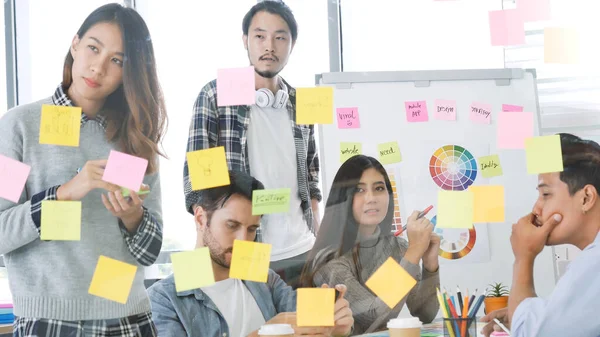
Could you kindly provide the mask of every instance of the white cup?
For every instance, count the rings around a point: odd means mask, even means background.
[[[423,324],[419,319],[415,317],[409,318],[401,318],[391,319],[387,324],[387,328],[389,329],[390,337],[420,337],[421,329]]]
[[[279,337],[293,337],[295,332],[290,324],[269,324],[261,326],[258,332],[258,336]]]

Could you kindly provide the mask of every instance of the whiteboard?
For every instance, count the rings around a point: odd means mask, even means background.
[[[340,142],[362,142],[362,153],[377,158],[377,145],[397,140],[402,156],[402,162],[386,169],[400,170],[399,186],[403,189],[403,199],[400,203],[403,223],[407,214],[438,201],[422,198],[423,191],[433,186],[438,189],[427,170],[431,149],[449,144],[460,145],[470,150],[475,158],[491,154],[499,154],[504,175],[484,180],[479,173],[474,184],[505,185],[506,224],[486,224],[489,244],[489,257],[487,262],[441,264],[441,285],[453,292],[458,284],[462,288],[483,289],[491,282],[503,282],[510,287],[512,280],[512,268],[514,257],[510,243],[511,224],[530,211],[537,197],[537,175],[527,175],[524,150],[497,150],[495,116],[504,104],[524,106],[524,111],[534,112],[534,135],[540,135],[540,118],[537,94],[535,71],[519,69],[492,69],[487,70],[465,70],[386,72],[354,72],[324,73],[315,77],[318,86],[332,86],[334,90],[334,108],[357,107],[361,128],[349,129],[338,128],[336,115],[333,124],[319,126],[319,138],[323,193],[325,201],[334,177],[340,165]],[[549,295],[555,284],[556,274],[552,248],[546,247],[536,260],[535,273],[537,295],[544,296]],[[429,122],[407,123],[405,101],[426,101],[429,118]],[[435,99],[456,100],[457,121],[434,120]],[[473,102],[492,104],[492,124],[477,124],[470,120],[470,107]]]

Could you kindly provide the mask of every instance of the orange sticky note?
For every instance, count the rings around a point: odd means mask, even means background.
[[[301,327],[312,326],[334,326],[335,300],[335,289],[331,288],[301,288],[297,290],[297,326]]]
[[[171,258],[176,288],[177,292],[195,289],[211,285],[215,283],[211,257],[207,246],[190,251],[180,252],[171,254]]]
[[[126,304],[137,270],[136,266],[104,256],[100,256],[88,292],[93,295],[117,302],[122,304]]]
[[[297,111],[296,120],[297,124],[333,124],[333,117],[334,113],[333,106],[333,87],[318,87],[314,88],[296,88],[297,98]]]
[[[189,173],[193,190],[200,190],[209,188],[229,185],[230,183],[228,167],[226,159],[224,146],[211,148],[186,153],[187,158]]]
[[[39,143],[43,144],[78,147],[79,146],[82,109],[80,107],[58,106],[45,104],[42,105],[39,138]]]
[[[253,242],[251,241],[235,240],[234,242],[230,270],[229,277],[244,280],[259,282],[266,282],[268,278],[271,250],[271,244]]]
[[[482,185],[480,186],[470,186],[469,189],[473,194],[473,199],[474,203],[473,210],[474,210],[473,219],[473,223],[485,223],[492,222],[501,223],[505,222],[505,209],[504,186],[500,185]]]
[[[417,281],[407,272],[391,257],[389,257],[366,282],[366,286],[370,289],[385,303],[391,308],[393,308],[409,293],[412,288],[416,285]]]
[[[60,240],[71,241],[79,241],[81,236],[81,216],[82,206],[81,201],[58,201],[46,200],[42,202],[41,227],[41,231],[40,235],[42,240],[51,240],[56,241]]]

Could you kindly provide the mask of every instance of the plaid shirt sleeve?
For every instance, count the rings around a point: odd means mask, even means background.
[[[57,191],[60,186],[61,185],[57,185],[46,190],[38,193],[32,196],[31,203],[31,216],[34,223],[38,231],[38,235],[41,234],[41,223],[42,205],[42,201],[53,200],[57,200]]]
[[[310,199],[315,199],[321,201],[322,197],[321,192],[319,188],[319,175],[320,167],[318,155],[316,147],[314,125],[311,125],[310,128],[309,141],[307,153],[308,180],[309,186]]]
[[[162,245],[162,227],[158,222],[151,214],[146,207],[143,207],[143,216],[140,225],[135,233],[130,233],[123,224],[121,220],[119,220],[119,226],[123,235],[130,252],[138,262],[140,264],[144,266],[151,266],[156,260],[160,252]]]

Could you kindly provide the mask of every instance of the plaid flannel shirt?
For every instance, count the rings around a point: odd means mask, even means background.
[[[143,208],[143,216],[140,225],[135,233],[129,233],[123,223],[119,220],[119,226],[129,250],[133,257],[143,266],[149,266],[153,264],[158,257],[162,244],[162,226],[151,214],[144,206]],[[53,186],[46,190],[33,195],[31,201],[31,216],[39,234],[41,229],[41,209],[42,201],[47,200],[57,200],[57,191],[60,186]],[[73,106],[71,101],[63,90],[62,85],[59,85],[52,97],[53,104],[61,106]],[[106,130],[107,121],[101,116],[97,116],[95,120]],[[81,126],[91,120],[82,112],[81,121]]]
[[[250,106],[217,106],[217,91],[216,80],[212,80],[202,89],[194,105],[194,113],[190,127],[187,148],[187,152],[189,152],[221,146],[225,148],[226,158],[229,169],[250,174],[247,144],[247,131],[250,120]],[[291,121],[296,151],[298,184],[298,190],[304,217],[311,232],[315,233],[312,209],[311,199],[321,200],[322,196],[318,186],[319,162],[315,141],[314,125],[296,125],[296,90],[283,80],[288,89],[289,97],[286,107]],[[184,193],[187,199],[192,190],[186,158],[184,165]],[[260,228],[256,240],[261,241]]]

